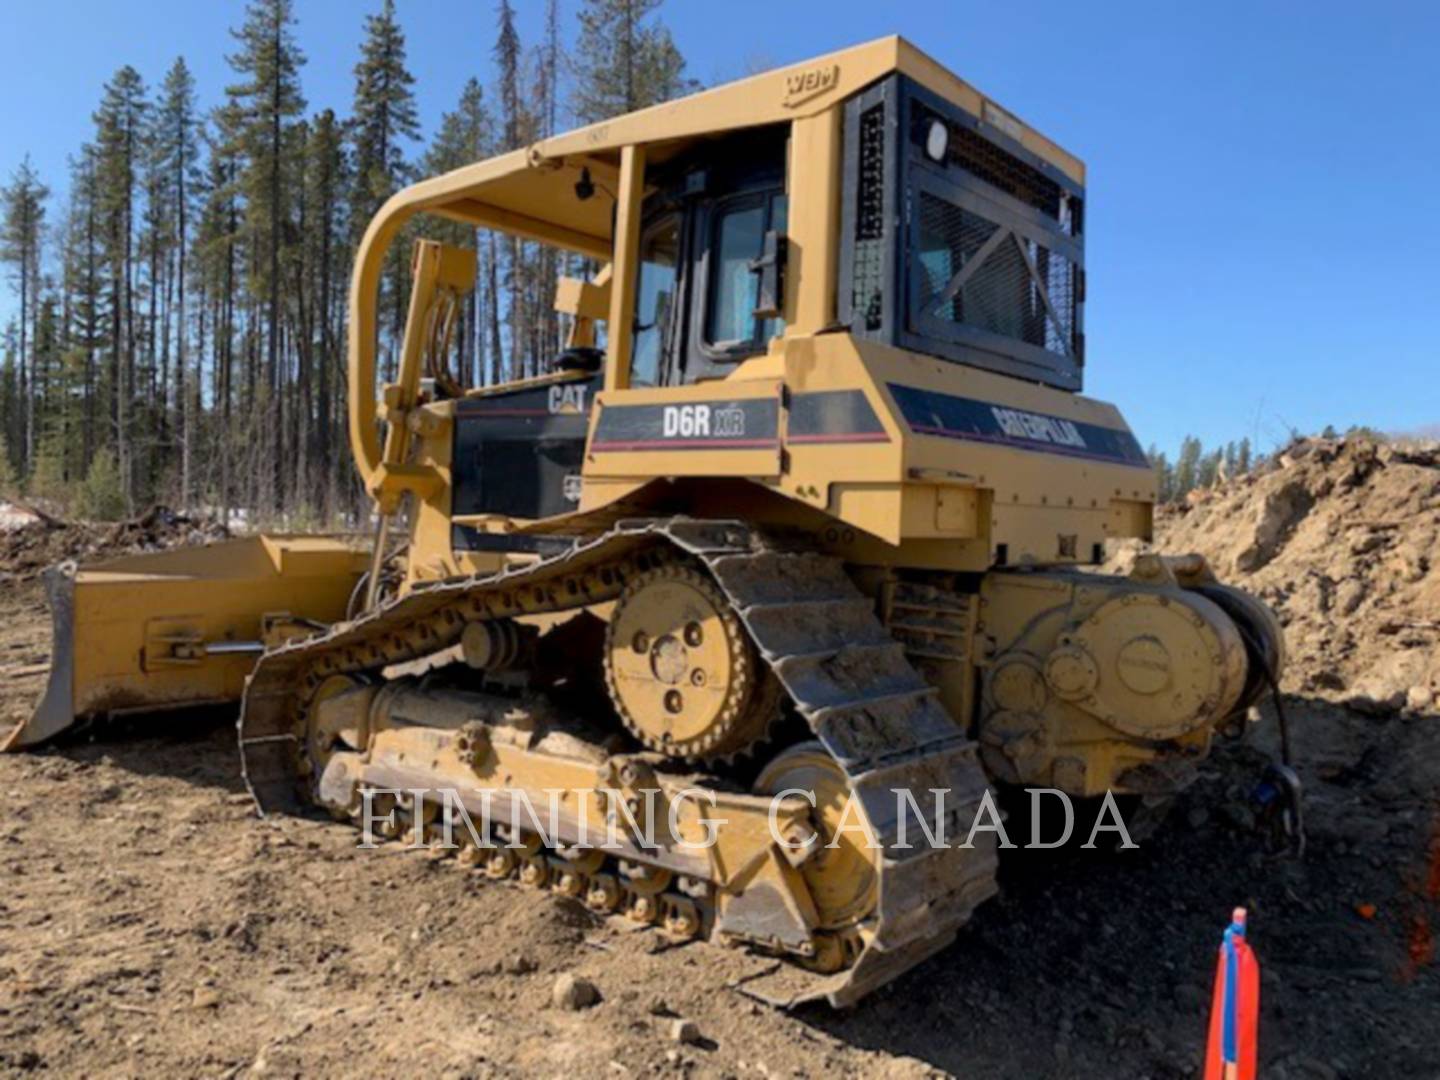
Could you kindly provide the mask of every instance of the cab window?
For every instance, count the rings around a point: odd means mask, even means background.
[[[660,383],[661,369],[668,337],[668,324],[673,313],[679,249],[680,225],[678,215],[669,214],[649,225],[642,234],[640,246],[640,269],[636,294],[636,308],[633,333],[631,381],[632,386],[654,386]]]
[[[762,350],[768,340],[783,331],[784,324],[781,318],[759,319],[754,314],[759,294],[759,277],[752,265],[763,253],[766,233],[771,230],[784,234],[788,206],[785,194],[746,196],[720,205],[713,216],[711,230],[711,250],[704,341],[715,352],[747,354]]]

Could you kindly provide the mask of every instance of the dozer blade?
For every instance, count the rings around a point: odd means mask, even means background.
[[[33,747],[88,717],[239,701],[245,679],[263,648],[313,624],[328,624],[344,619],[349,598],[364,568],[365,555],[341,541],[327,538],[259,536],[209,545],[123,557],[83,566],[64,562],[45,574],[53,627],[50,677],[45,691],[29,720],[8,734],[0,750],[13,751]]]

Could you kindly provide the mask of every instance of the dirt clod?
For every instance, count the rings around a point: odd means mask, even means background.
[[[0,530],[0,581],[36,579],[48,566],[67,560],[94,561],[121,555],[205,543],[229,538],[229,531],[219,522],[178,513],[162,506],[157,506],[136,518],[115,523],[67,522],[52,518],[31,520],[15,528]]]
[[[699,1027],[694,1021],[685,1019],[677,1019],[672,1022],[670,1033],[671,1039],[678,1043],[690,1045],[697,1045],[701,1043],[703,1038]]]
[[[600,1001],[600,993],[595,984],[584,978],[568,973],[563,973],[556,979],[552,991],[552,1001],[557,1008],[573,1011],[589,1008]]]

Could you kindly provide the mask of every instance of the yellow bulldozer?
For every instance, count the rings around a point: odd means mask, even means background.
[[[83,717],[242,699],[238,738],[246,780],[265,813],[307,802],[400,839],[459,829],[458,857],[478,872],[560,892],[668,934],[749,947],[785,959],[758,991],[776,1001],[850,1003],[942,948],[997,886],[994,831],[963,844],[994,786],[1162,803],[1187,783],[1218,730],[1243,712],[1279,674],[1283,645],[1276,619],[1257,599],[1216,581],[1200,558],[1143,556],[1128,577],[1098,572],[1110,540],[1151,537],[1155,475],[1117,408],[1083,396],[1086,200],[1083,163],[903,40],[890,37],[606,121],[412,185],[380,209],[357,251],[350,299],[348,410],[353,459],[375,504],[376,536],[368,554],[322,538],[262,537],[52,572],[55,656],[47,694],[10,746],[33,746]],[[474,251],[420,239],[395,380],[377,388],[377,290],[392,240],[439,218],[566,252],[583,275],[560,279],[555,302],[569,336],[545,375],[500,385],[465,387],[453,376],[454,325],[476,273]],[[952,842],[921,842],[906,809],[942,792],[932,821]],[[606,822],[610,843],[596,844],[585,823]]]

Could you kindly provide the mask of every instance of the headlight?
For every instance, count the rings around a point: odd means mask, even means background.
[[[927,133],[926,142],[926,153],[933,161],[940,163],[944,161],[947,153],[949,133],[948,125],[939,120],[933,120]]]

